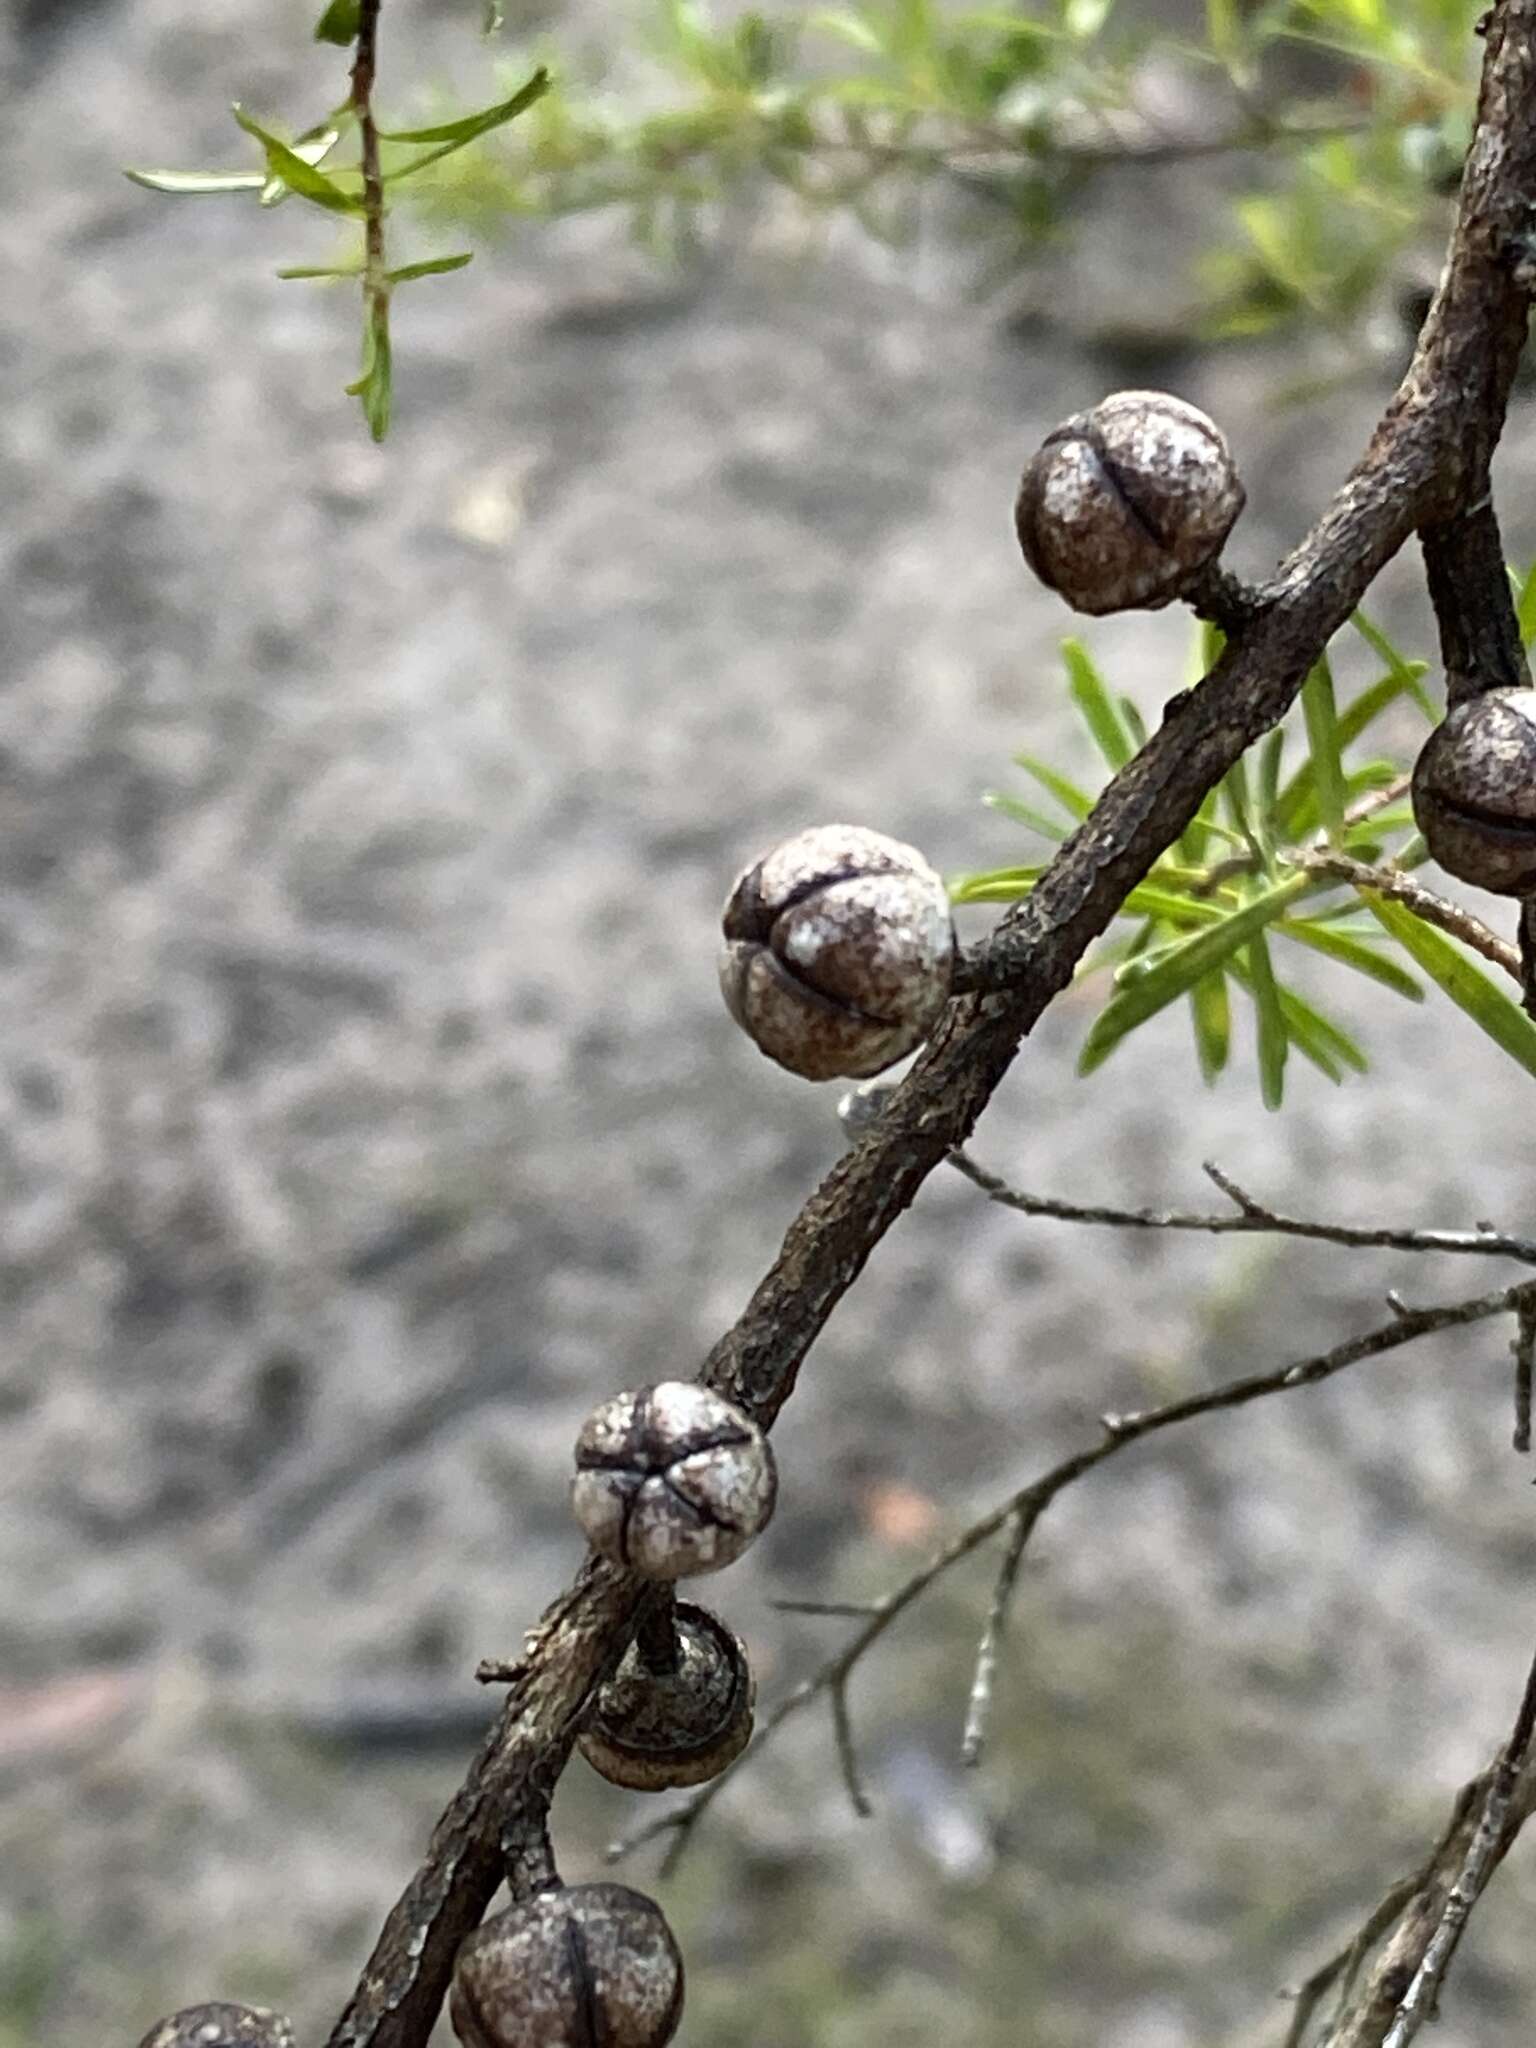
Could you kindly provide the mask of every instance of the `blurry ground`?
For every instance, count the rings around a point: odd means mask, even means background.
[[[563,1501],[567,1450],[583,1411],[617,1385],[695,1369],[839,1142],[831,1102],[761,1062],[726,1023],[714,987],[714,915],[736,865],[785,829],[848,816],[915,838],[950,869],[1015,856],[1022,842],[975,800],[1020,743],[1071,754],[1052,655],[1067,618],[1020,573],[1006,513],[1021,454],[1060,414],[1124,377],[1120,366],[958,304],[939,263],[811,266],[759,246],[685,291],[646,271],[605,228],[533,235],[399,305],[399,427],[376,452],[337,389],[351,371],[352,309],[269,274],[329,245],[323,224],[150,199],[117,166],[230,157],[227,100],[303,113],[323,98],[306,10],[147,0],[14,31],[0,158],[0,549],[0,907],[4,1500],[0,1518],[0,2041],[128,2048],[157,2014],[196,1996],[270,1997],[320,2039],[488,1711],[466,1675],[480,1653],[507,1651],[578,1560]],[[666,1898],[689,1958],[691,2048],[1188,2047],[1278,2039],[1277,1987],[1304,1974],[1438,1829],[1451,1790],[1503,1732],[1530,1647],[1536,1508],[1509,1439],[1505,1333],[1490,1326],[1129,1454],[1050,1515],[1023,1583],[988,1768],[964,1779],[953,1762],[985,1566],[922,1607],[854,1690],[877,1818],[843,1811],[825,1721],[807,1716],[725,1799]],[[1385,1287],[1436,1299],[1492,1277],[1252,1242],[1168,1245],[1010,1220],[941,1176],[829,1328],[782,1427],[783,1506],[769,1540],[713,1594],[752,1641],[767,1699],[809,1667],[836,1627],[776,1615],[772,1595],[867,1596],[903,1575],[943,1530],[1094,1432],[1097,1414],[1320,1347],[1380,1319]],[[1283,1118],[1263,1117],[1249,1073],[1197,1093],[1183,1019],[1144,1032],[1091,1088],[1071,1078],[1084,1011],[1058,1005],[984,1124],[977,1154],[1040,1191],[1198,1203],[1211,1154],[1274,1202],[1361,1218],[1530,1225],[1536,1158],[1519,1080],[1454,1012],[1379,999],[1362,1018],[1376,1070],[1338,1094],[1302,1071]],[[1365,429],[1373,392],[1277,414],[1263,402],[1277,362],[1233,355],[1160,367],[1232,429],[1253,499],[1236,559],[1257,570],[1296,535]],[[1519,1854],[1479,1918],[1440,2031],[1441,2048],[1529,2041],[1531,1857]],[[1093,628],[1093,646],[1151,714],[1180,678],[1185,627],[1139,617]],[[558,1843],[574,1877],[634,1812],[578,1768],[563,1790]],[[390,69],[451,61],[474,92],[476,48],[463,23],[389,24]],[[1506,458],[1512,548],[1530,554],[1535,443],[1522,419]],[[1133,252],[1147,225],[1112,206],[1100,226]]]

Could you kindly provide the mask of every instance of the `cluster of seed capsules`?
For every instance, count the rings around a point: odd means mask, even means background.
[[[774,1462],[764,1433],[744,1412],[706,1387],[676,1381],[616,1395],[594,1411],[578,1436],[572,1506],[595,1551],[654,1584],[633,1643],[594,1703],[579,1745],[590,1764],[615,1784],[642,1792],[697,1786],[739,1756],[751,1734],[754,1686],[743,1643],[711,1613],[672,1595],[676,1581],[723,1568],[739,1556],[769,1521],[777,1492]],[[914,1051],[932,1033],[950,997],[957,949],[943,880],[917,849],[863,827],[832,823],[798,833],[749,865],[725,905],[719,979],[729,1011],[768,1057],[808,1080],[872,1077]],[[1198,409],[1165,393],[1120,392],[1057,427],[1026,468],[1015,508],[1016,533],[1028,565],[1075,609],[1091,614],[1168,605],[1212,569],[1246,499],[1222,432]],[[665,2048],[682,2016],[683,1962],[666,1920],[654,1901],[618,1883],[563,1885],[550,1867],[531,1879],[512,1877],[513,1903],[466,1939],[455,1963],[449,2017],[465,2048]],[[1453,709],[1422,751],[1412,782],[1416,816],[1432,853],[1450,873],[1504,894],[1536,891],[1536,692],[1527,687],[1476,694]],[[263,2009],[219,2003],[191,2007],[154,2027],[139,2048],[295,2048],[287,2020]]]

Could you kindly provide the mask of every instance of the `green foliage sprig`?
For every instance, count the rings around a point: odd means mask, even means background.
[[[698,242],[730,203],[755,187],[778,187],[812,217],[849,212],[875,237],[900,244],[917,234],[925,191],[939,184],[976,202],[972,217],[988,251],[984,282],[1009,277],[1064,231],[1086,184],[1101,171],[1128,162],[1150,168],[1196,157],[1229,157],[1233,231],[1191,282],[1211,335],[1251,334],[1291,323],[1328,323],[1344,332],[1432,226],[1437,235],[1470,129],[1473,92],[1467,0],[1277,0],[1256,7],[1206,0],[1203,40],[1179,40],[1122,19],[1115,0],[1045,0],[1033,7],[947,11],[934,0],[872,0],[772,15],[754,10],[717,23],[702,0],[655,0],[643,46],[657,90],[616,97],[607,79],[583,90],[566,80],[504,147],[461,162],[419,197],[434,213],[482,221],[623,207],[642,242],[673,255]],[[1171,70],[1188,85],[1196,125],[1172,126],[1148,106]]]
[[[1084,1038],[1078,1071],[1092,1073],[1136,1030],[1180,998],[1187,1003],[1199,1070],[1209,1085],[1228,1067],[1234,1044],[1234,1011],[1251,1009],[1262,1099],[1279,1108],[1292,1049],[1335,1083],[1367,1067],[1367,1055],[1352,1031],[1286,979],[1282,958],[1289,948],[1303,949],[1409,1000],[1423,1000],[1426,976],[1526,1071],[1536,1076],[1536,1024],[1474,958],[1469,945],[1519,979],[1517,952],[1457,906],[1409,879],[1428,857],[1407,799],[1407,774],[1400,760],[1360,753],[1362,743],[1389,709],[1407,703],[1433,725],[1436,713],[1421,683],[1429,664],[1408,658],[1365,614],[1355,614],[1351,627],[1382,666],[1378,677],[1341,704],[1329,658],[1320,660],[1303,687],[1299,715],[1266,736],[1207,798],[1186,832],[1124,900],[1117,930],[1084,959],[1078,976],[1108,978],[1111,991]],[[1088,734],[1111,774],[1127,764],[1146,736],[1138,707],[1113,691],[1085,646],[1074,638],[1062,647],[1069,695]],[[1035,796],[991,791],[987,804],[1057,845],[1092,809],[1093,796],[1046,760],[1021,752],[1014,761],[1035,786]],[[949,885],[956,903],[1013,903],[1027,895],[1044,870],[1039,864],[958,875]],[[1525,643],[1536,637],[1536,569],[1512,576]],[[1220,651],[1217,629],[1202,627],[1197,655],[1202,674]]]
[[[392,413],[392,359],[389,320],[392,292],[403,284],[461,269],[472,260],[469,251],[438,255],[390,267],[385,257],[385,219],[392,190],[526,112],[550,89],[550,74],[542,67],[502,101],[470,114],[415,129],[386,130],[375,124],[372,96],[378,0],[330,0],[315,29],[315,40],[356,49],[350,98],[288,143],[237,104],[232,111],[239,128],[259,146],[265,162],[261,170],[195,172],[131,169],[125,175],[148,189],[178,197],[254,193],[261,207],[275,206],[293,195],[328,213],[354,218],[361,232],[357,256],[329,266],[283,266],[276,273],[281,280],[361,280],[364,313],[361,371],[347,392],[358,398],[374,440],[384,439]],[[327,164],[338,144],[356,139],[358,160],[335,167]]]

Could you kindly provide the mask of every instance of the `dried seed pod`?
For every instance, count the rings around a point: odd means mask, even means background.
[[[798,1075],[812,1080],[873,1075],[915,1049],[930,1032],[948,1000],[956,943],[943,881],[916,849],[873,831],[842,824],[809,829],[783,842],[742,872],[725,907],[720,983],[728,1009],[765,1054]]]
[[[613,1679],[601,1688],[579,1745],[588,1762],[611,1783],[639,1792],[692,1787],[718,1775],[744,1748],[752,1732],[754,1687],[745,1647],[715,1616],[692,1604],[678,1602],[671,1611],[672,1657],[668,1667],[649,1661],[643,1643],[632,1644]]]
[[[489,1920],[463,1943],[456,1960],[450,1997],[450,2022],[464,2048],[645,2048],[660,2048],[673,2037],[682,2012],[684,1977],[682,1958],[661,1909],[646,1896],[620,1884],[597,1883],[548,1889]]]
[[[1449,712],[1422,748],[1413,772],[1412,798],[1415,817],[1431,853],[1445,871],[1497,894],[1524,895],[1536,890],[1536,689],[1497,690],[1466,700]]]
[[[208,2002],[189,2007],[157,2023],[142,2039],[139,2048],[294,2048],[294,2035],[288,2019],[271,2010],[224,2002]]]
[[[1245,503],[1245,492],[1222,431],[1199,409],[1166,393],[1126,390],[1067,420],[1050,434],[1024,471],[1015,508],[1016,532],[1026,560],[1037,576],[1079,612],[1101,614],[1132,608],[1160,608],[1175,599],[1198,571],[1217,557]]]
[[[742,1553],[770,1519],[777,1491],[773,1455],[761,1430],[730,1402],[696,1383],[666,1382],[610,1398],[591,1413],[578,1436],[572,1506],[592,1545],[618,1563],[654,1579],[668,1580],[721,1569]]]

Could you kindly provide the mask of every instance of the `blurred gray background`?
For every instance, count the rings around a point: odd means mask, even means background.
[[[131,2045],[162,2011],[213,1994],[278,2002],[320,2038],[492,1707],[468,1676],[480,1654],[506,1654],[579,1560],[563,1497],[570,1443],[585,1409],[616,1386],[695,1370],[840,1143],[834,1099],[769,1068],[727,1023],[714,986],[715,916],[736,866],[786,830],[847,817],[917,840],[947,870],[1031,857],[1034,845],[976,801],[1022,744],[1090,771],[1058,678],[1067,614],[1022,573],[1007,516],[1019,462],[1057,417],[1120,382],[1173,383],[1229,428],[1251,491],[1232,559],[1257,573],[1298,536],[1370,425],[1382,380],[1279,408],[1282,349],[1122,359],[1094,338],[1161,304],[1201,229],[1202,186],[1103,184],[1079,241],[1004,303],[975,304],[944,234],[897,258],[840,236],[818,255],[766,218],[686,276],[658,272],[606,220],[525,232],[397,306],[398,426],[379,451],[340,392],[356,349],[351,300],[270,276],[333,247],[325,223],[136,191],[122,164],[239,161],[227,102],[308,119],[342,90],[343,56],[309,43],[311,6],[208,0],[12,0],[0,136],[0,1089],[0,1420],[0,2044]],[[726,1794],[664,1898],[689,1959],[686,2048],[1165,2048],[1278,2041],[1278,2001],[1413,1863],[1507,1724],[1536,1625],[1532,1471],[1510,1452],[1507,1332],[1491,1324],[1130,1452],[1051,1512],[1025,1569],[986,1768],[962,1774],[955,1754],[990,1561],[961,1572],[893,1634],[853,1687],[876,1817],[846,1812],[824,1714],[807,1714]],[[751,1641],[766,1701],[814,1666],[840,1626],[776,1613],[774,1597],[869,1598],[979,1509],[1097,1431],[1095,1417],[1323,1347],[1382,1319],[1384,1290],[1449,1299],[1503,1272],[1254,1241],[1163,1242],[1025,1223],[939,1175],[819,1344],[781,1429],[782,1505],[770,1537],[708,1595]],[[1375,1068],[1340,1092],[1297,1070],[1283,1115],[1263,1114],[1247,1053],[1214,1094],[1200,1089],[1182,1014],[1146,1030],[1090,1085],[1071,1072],[1093,998],[1056,1005],[981,1128],[976,1154],[1040,1193],[1203,1206],[1207,1156],[1277,1204],[1365,1220],[1528,1227],[1536,1178],[1526,1084],[1449,1006],[1350,992]],[[1440,2048],[1530,2041],[1536,1872],[1517,1851],[1459,1962]],[[385,10],[385,102],[445,78],[473,105],[497,83],[466,4]],[[1188,623],[1163,614],[1093,625],[1093,651],[1150,716],[1185,674]],[[565,1874],[587,1876],[638,1807],[574,1767],[556,1815]],[[1518,413],[1502,464],[1511,551],[1536,551],[1531,419]],[[1401,563],[1377,607],[1428,653],[1414,563]],[[617,9],[568,16],[573,37],[628,34]]]

